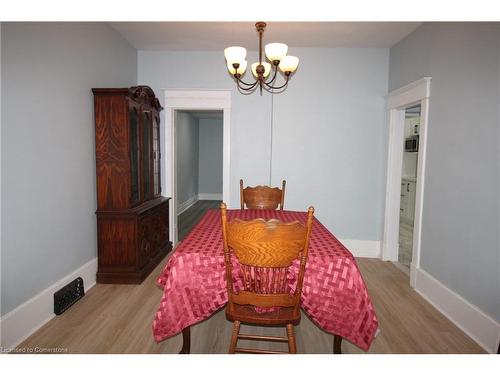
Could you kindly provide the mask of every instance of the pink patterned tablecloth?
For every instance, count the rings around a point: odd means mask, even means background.
[[[175,250],[157,281],[164,291],[153,324],[153,335],[157,342],[178,334],[185,328],[208,318],[227,303],[220,211],[210,209]],[[378,321],[364,282],[353,255],[315,218],[310,239],[310,245],[304,280],[301,300],[303,309],[315,324],[330,333],[339,335],[355,344],[364,350],[368,350],[378,327]],[[275,218],[286,222],[299,221],[305,224],[307,213],[303,212],[271,210],[228,210],[228,220],[239,218],[243,220],[250,220],[260,217],[268,220]]]

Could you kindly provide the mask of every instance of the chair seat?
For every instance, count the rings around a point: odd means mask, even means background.
[[[293,307],[284,307],[269,309],[272,311],[266,312],[257,312],[254,306],[246,305],[239,305],[235,304],[231,312],[229,308],[226,308],[226,316],[229,321],[239,321],[243,323],[263,325],[266,326],[284,326],[288,324],[296,325],[300,322],[301,316],[300,309],[296,314]]]

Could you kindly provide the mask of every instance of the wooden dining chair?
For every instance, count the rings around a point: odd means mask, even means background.
[[[286,181],[283,180],[281,189],[277,187],[273,188],[268,186],[260,186],[243,188],[243,180],[240,178],[240,198],[241,210],[245,206],[250,209],[277,209],[278,205],[282,211],[283,210],[284,204],[285,189]]]
[[[300,301],[313,219],[314,207],[309,207],[306,226],[296,221],[289,224],[274,219],[267,221],[260,219],[245,221],[235,219],[228,223],[226,205],[222,202],[221,211],[225,264],[228,298],[226,313],[227,319],[233,322],[233,327],[229,353],[270,353],[274,354],[286,352],[246,348],[237,348],[238,339],[278,342],[288,342],[289,353],[297,353],[294,328],[301,320]],[[286,326],[286,337],[248,335],[239,333],[241,323],[264,326]],[[290,268],[295,260],[299,261],[298,273],[291,286],[289,277]],[[239,277],[233,279],[233,266],[230,259],[234,256],[237,260]]]

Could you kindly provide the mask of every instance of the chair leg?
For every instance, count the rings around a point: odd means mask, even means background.
[[[296,354],[297,352],[296,348],[296,344],[294,332],[294,328],[292,324],[287,324],[286,328],[287,332],[288,341],[289,351],[290,354]]]
[[[235,352],[236,347],[238,339],[238,336],[240,328],[240,321],[234,321],[233,326],[232,334],[229,351],[229,354],[234,354]]]

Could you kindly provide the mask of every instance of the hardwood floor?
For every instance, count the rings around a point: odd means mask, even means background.
[[[178,335],[157,344],[153,339],[151,324],[163,292],[155,283],[167,260],[166,258],[141,285],[114,285],[98,284],[87,292],[86,296],[61,315],[57,316],[26,340],[18,347],[59,348],[67,349],[67,353],[177,353],[182,346],[182,335]],[[409,287],[408,276],[391,263],[377,259],[359,258],[357,260],[366,283],[378,316],[380,332],[374,340],[368,353],[484,353],[483,349]],[[191,353],[227,353],[232,325],[226,318],[222,309],[210,318],[192,327],[191,334]],[[298,353],[332,353],[333,336],[324,332],[308,319],[303,311],[301,324],[296,329]],[[342,347],[343,353],[365,353],[354,345],[344,340]],[[245,331],[260,334],[264,328],[245,326]],[[261,343],[276,349],[283,349],[280,343]],[[280,332],[281,328],[271,328]]]
[[[208,209],[216,209],[220,207],[221,201],[207,200],[199,200],[190,208],[179,215],[178,216],[178,240],[181,241],[190,231],[194,225],[198,222]]]

